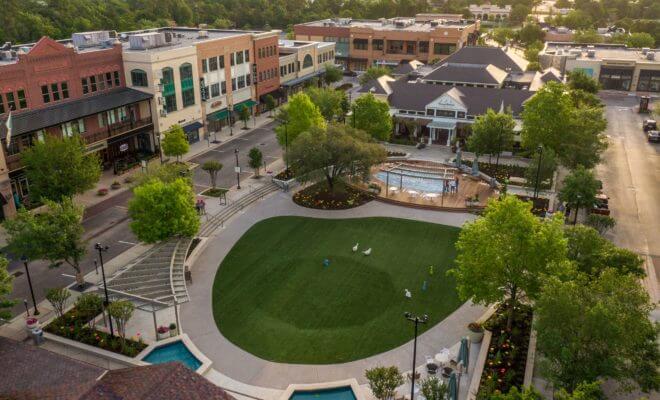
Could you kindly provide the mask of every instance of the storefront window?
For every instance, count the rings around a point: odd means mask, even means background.
[[[619,90],[626,91],[630,90],[632,81],[633,69],[613,68],[602,67],[599,77],[599,81],[604,90]]]
[[[131,80],[132,86],[137,87],[148,87],[148,81],[146,72],[140,69],[134,69],[132,70],[131,71]]]
[[[195,104],[194,91],[193,77],[192,66],[190,63],[185,63],[180,66],[180,72],[183,106],[187,107]]]
[[[456,49],[456,45],[454,44],[435,43],[434,46],[434,54],[448,55],[453,53]]]
[[[641,70],[640,73],[637,88],[638,91],[655,92],[660,92],[660,70]]]

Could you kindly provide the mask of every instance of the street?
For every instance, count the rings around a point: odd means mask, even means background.
[[[84,274],[94,270],[94,261],[99,255],[94,249],[94,243],[99,242],[110,247],[104,255],[104,261],[108,261],[127,250],[138,242],[130,230],[127,212],[127,206],[132,191],[125,191],[86,209],[83,224],[85,231],[85,239],[89,240],[88,251],[81,263]],[[202,165],[205,161],[214,160],[219,161],[225,167],[218,173],[217,182],[218,187],[231,187],[236,184],[236,174],[233,169],[236,164],[234,150],[239,149],[239,164],[242,168],[241,177],[241,187],[245,190],[249,190],[252,169],[248,167],[248,152],[253,146],[261,149],[266,165],[282,156],[282,151],[276,139],[273,129],[277,123],[271,122],[266,125],[220,145],[188,161]],[[30,273],[37,303],[43,299],[48,288],[68,286],[75,281],[73,269],[67,265],[56,268],[48,268],[48,263],[43,261],[30,262]],[[32,306],[28,284],[23,263],[8,254],[10,259],[9,272],[14,275],[13,292],[8,298],[17,300],[17,304],[12,308],[12,316],[25,311],[22,299],[27,299],[32,313]],[[199,193],[209,187],[210,180],[208,174],[200,168],[196,168],[193,177],[195,193]],[[241,125],[236,124],[234,132],[240,132]]]
[[[660,276],[660,225],[660,145],[648,143],[642,129],[642,122],[648,115],[638,114],[633,107],[639,104],[638,98],[619,94],[602,96],[605,104],[608,127],[606,131],[609,141],[609,147],[604,153],[602,162],[596,169],[598,177],[603,181],[603,190],[610,198],[611,215],[616,221],[616,226],[608,236],[619,246],[628,248],[644,256],[649,256],[655,266],[655,277]],[[657,282],[649,282],[657,286]]]

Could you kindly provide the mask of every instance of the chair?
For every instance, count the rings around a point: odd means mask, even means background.
[[[429,375],[433,375],[437,374],[438,366],[432,356],[426,356],[426,368]]]

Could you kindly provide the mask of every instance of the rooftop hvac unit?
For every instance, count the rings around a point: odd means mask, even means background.
[[[595,50],[591,49],[590,48],[587,52],[587,57],[592,58],[596,57],[595,56]]]
[[[198,32],[198,38],[208,38],[209,36],[209,34],[207,30],[201,30],[199,31]]]
[[[646,55],[646,59],[650,61],[654,61],[655,59],[655,52],[651,51],[649,51]]]
[[[12,52],[8,50],[4,50],[6,51],[0,51],[0,60],[11,60],[12,58]]]
[[[640,50],[642,50],[642,54],[645,55],[650,51],[650,48],[648,47],[644,47]]]
[[[72,41],[75,47],[82,48],[94,46],[107,42],[110,38],[110,31],[94,31],[92,32],[88,32],[76,33],[72,34]]]
[[[164,32],[150,32],[147,33],[132,35],[129,37],[130,49],[137,50],[144,50],[158,47],[166,45],[166,40]]]

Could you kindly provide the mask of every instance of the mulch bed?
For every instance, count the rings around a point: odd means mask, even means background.
[[[296,192],[293,197],[294,202],[299,205],[308,208],[328,210],[340,210],[353,208],[364,204],[374,199],[374,196],[365,192],[361,191],[339,182],[335,184],[334,191],[330,191],[326,182],[322,181]]]
[[[274,179],[283,180],[281,181],[286,181],[294,178],[294,173],[290,167],[289,169],[282,171],[276,175],[275,174]]]
[[[219,197],[228,192],[228,189],[224,188],[210,188],[201,193],[201,195],[202,195],[210,197]]]

